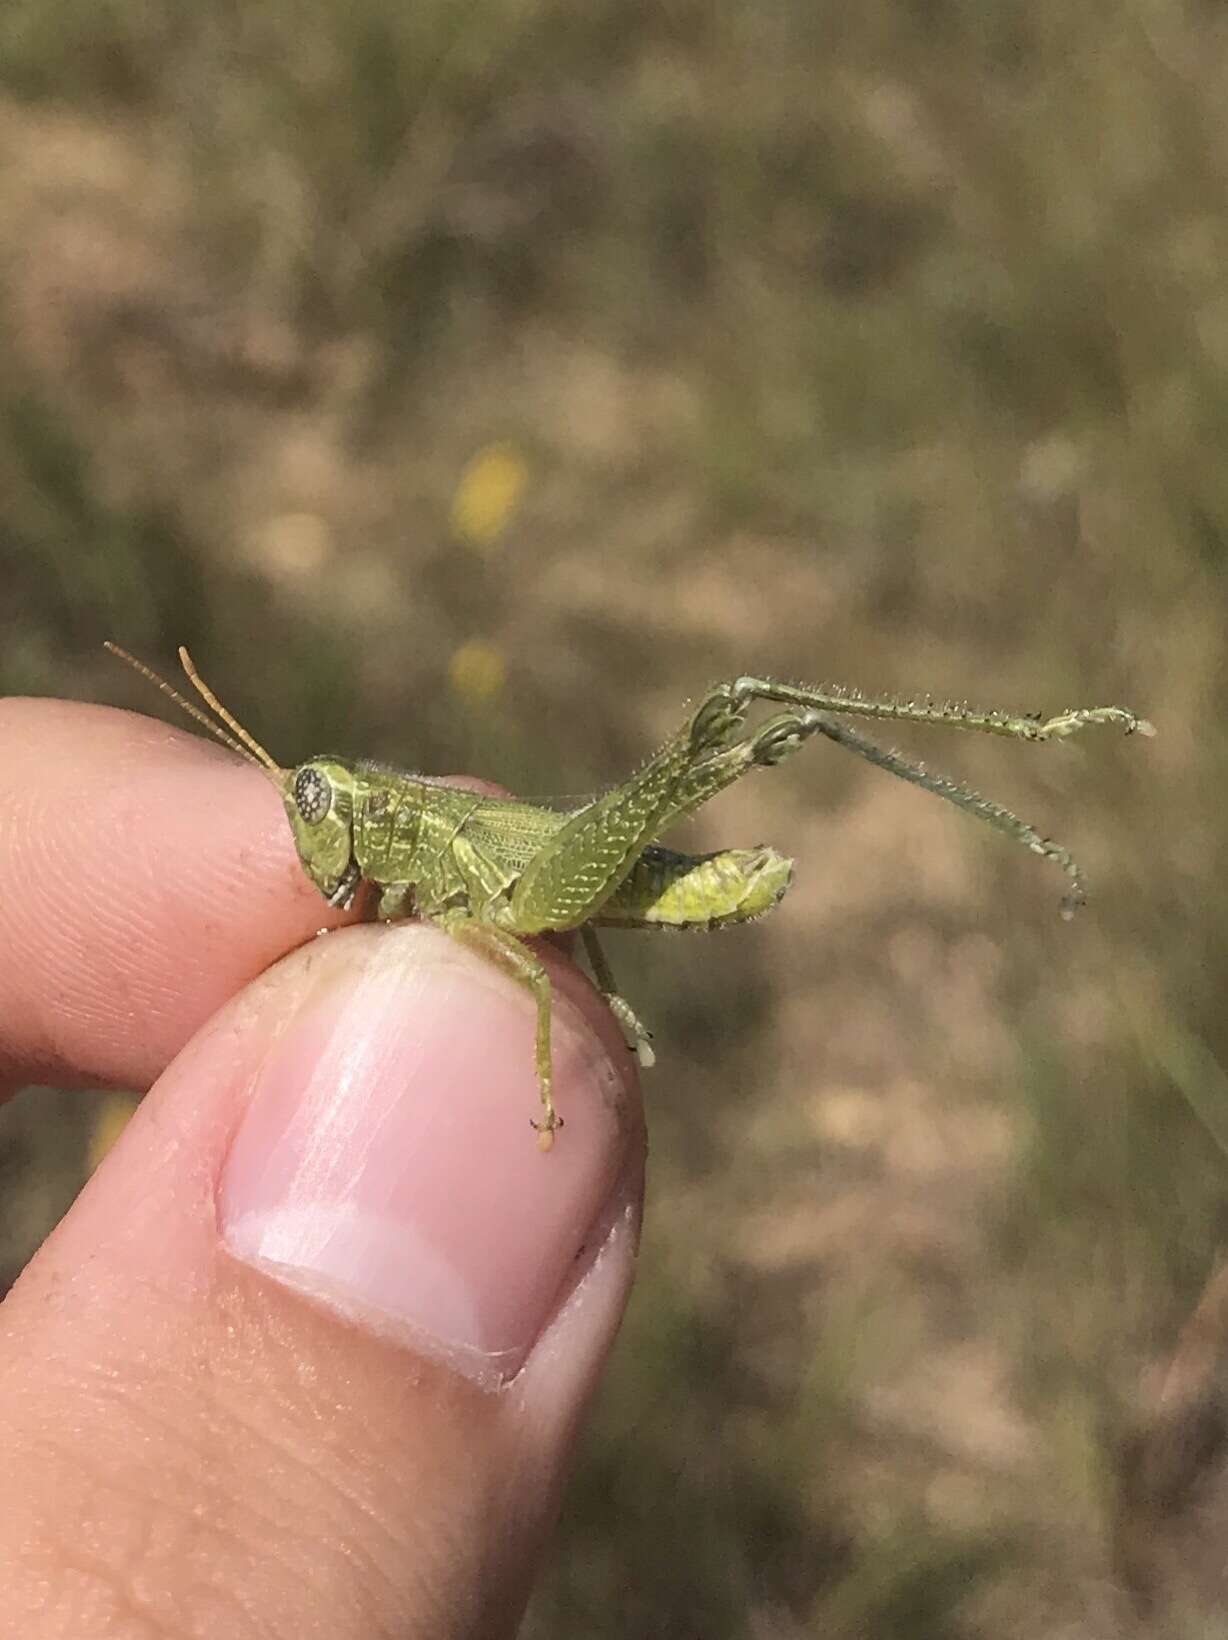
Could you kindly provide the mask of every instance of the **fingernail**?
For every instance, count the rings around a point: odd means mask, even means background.
[[[480,1382],[501,1382],[514,1374],[566,1291],[614,1193],[632,1140],[626,1074],[556,984],[553,1017],[554,1094],[565,1124],[551,1153],[541,1152],[529,1120],[539,1112],[533,1045],[534,1005],[515,983],[435,929],[417,925],[329,934],[309,991],[260,1066],[219,1182],[221,1237],[232,1254],[366,1326],[394,1333]]]

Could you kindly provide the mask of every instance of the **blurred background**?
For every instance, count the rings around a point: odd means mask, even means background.
[[[650,1205],[639,1286],[526,1636],[854,1638],[1224,1636],[1227,1526],[1228,922],[1219,892],[1228,743],[1222,704],[1228,656],[1228,11],[1211,0],[865,0],[853,7],[794,0],[200,0],[3,0],[0,43],[0,688],[160,710],[148,688],[100,652],[109,636],[167,669],[185,641],[234,710],[285,762],[333,746],[433,772],[472,771],[528,794],[589,791],[625,776],[707,682],[745,670],[1039,711],[1121,700],[1155,718],[1154,742],[1103,732],[1048,748],[918,731],[890,738],[1034,819],[1087,865],[1093,900],[1074,924],[1059,919],[1060,874],[941,804],[824,745],[730,792],[675,839],[691,849],[769,841],[798,858],[796,888],[772,918],[722,937],[610,937],[621,985],[656,1031]],[[124,1096],[21,1097],[0,1127],[0,1271],[11,1279],[124,1121]]]

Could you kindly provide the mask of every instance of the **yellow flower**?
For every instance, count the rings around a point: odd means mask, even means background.
[[[509,443],[496,443],[484,447],[471,458],[463,471],[451,506],[450,525],[454,537],[480,552],[487,553],[497,548],[498,540],[522,499],[529,476],[526,462],[515,446]]]
[[[449,681],[454,692],[469,706],[479,706],[487,703],[500,694],[505,684],[507,670],[504,656],[497,646],[483,639],[471,639],[460,646],[451,657],[448,669]]]

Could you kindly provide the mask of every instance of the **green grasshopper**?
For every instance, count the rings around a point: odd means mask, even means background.
[[[551,989],[547,971],[526,940],[552,931],[579,930],[598,988],[644,1066],[653,1063],[650,1035],[617,987],[595,933],[595,927],[708,929],[748,921],[775,907],[790,885],[793,862],[766,846],[690,856],[660,847],[657,837],[749,771],[776,765],[816,733],[963,809],[1061,867],[1070,879],[1063,910],[1069,916],[1085,897],[1082,875],[1070,854],[1005,808],[870,741],[840,720],[847,715],[935,724],[1036,742],[1067,738],[1088,724],[1119,724],[1128,732],[1155,733],[1148,721],[1119,706],[1073,709],[1048,719],[948,704],[868,697],[841,688],[823,689],[743,676],[710,688],[679,729],[629,780],[562,813],[525,801],[476,793],[370,762],[321,755],[284,769],[225,708],[200,676],[185,648],[178,650],[184,672],[214,719],[120,647],[106,647],[157,686],[216,738],[266,771],[282,796],[302,866],[331,907],[349,908],[363,883],[378,889],[374,914],[383,921],[416,914],[433,922],[528,988],[536,1001],[536,1066],[543,1115],[532,1123],[545,1150],[562,1124],[552,1094]],[[750,706],[759,702],[784,707],[750,730],[744,729]]]

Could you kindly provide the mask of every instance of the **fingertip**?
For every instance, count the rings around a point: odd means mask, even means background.
[[[262,774],[209,743],[152,719],[104,707],[45,700],[0,701],[0,902],[5,905],[6,937],[0,950],[0,1075],[6,1080],[59,1080],[145,1087],[201,1024],[252,977],[319,929],[346,919],[329,909],[301,870],[277,795]]]
[[[487,961],[427,924],[350,930],[329,937],[310,995],[258,1073],[218,1189],[223,1238],[231,1252],[366,1324],[398,1331],[478,1383],[500,1383],[517,1373],[568,1281],[632,1153],[642,1148],[642,1119],[630,1057],[600,1015],[606,1011],[563,957],[551,954],[553,1072],[566,1128],[533,1136],[529,1123],[540,1106],[534,1054],[535,1005],[531,996]]]
[[[161,1078],[15,1293],[9,1335],[0,1334],[0,1422],[11,1435],[8,1483],[25,1510],[0,1512],[0,1554],[18,1540],[28,1567],[88,1539],[97,1582],[123,1588],[135,1542],[158,1544],[138,1565],[148,1611],[172,1630],[199,1589],[199,1543],[208,1544],[212,1586],[236,1588],[253,1623],[284,1627],[292,1613],[343,1640],[377,1631],[471,1635],[476,1608],[496,1613],[485,1633],[508,1628],[551,1523],[581,1417],[615,1335],[632,1278],[642,1189],[643,1129],[633,1062],[605,1005],[560,953],[542,950],[554,987],[556,1088],[568,1123],[548,1156],[538,1151],[527,1120],[537,1107],[533,1003],[511,979],[434,927],[412,924],[339,930],[280,962],[211,1021]]]

